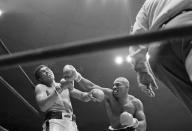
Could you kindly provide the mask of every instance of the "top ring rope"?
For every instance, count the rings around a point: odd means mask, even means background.
[[[88,53],[99,51],[101,51],[118,48],[127,47],[133,45],[146,44],[150,44],[148,43],[152,42],[171,39],[179,39],[188,37],[192,37],[192,25],[187,25],[189,26],[185,26],[168,29],[159,31],[143,33],[144,34],[130,35],[122,35],[107,37],[88,40],[74,42],[62,44],[60,45],[52,46],[25,51],[14,53],[10,55],[4,55],[0,57],[0,68],[3,67],[8,67],[19,64],[23,64],[32,62],[37,61],[51,59],[55,58],[71,56]]]

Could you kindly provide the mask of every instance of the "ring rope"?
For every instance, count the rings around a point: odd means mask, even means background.
[[[13,88],[7,81],[3,79],[4,78],[0,76],[0,81],[1,81],[3,85],[6,85],[4,86],[8,89],[20,100],[35,114],[39,117],[40,117],[40,116],[39,112],[34,108],[36,107],[34,107],[30,104],[29,103],[26,99]]]
[[[8,131],[8,130],[4,128],[4,127],[0,125],[0,130],[3,131]]]
[[[20,65],[18,65],[19,69],[24,75],[29,82],[34,89],[35,87],[35,85],[32,81],[24,70]],[[6,54],[7,52],[10,56],[12,54],[5,44],[4,43],[2,39],[0,39],[0,42],[4,50],[5,52],[6,50]]]
[[[33,62],[43,60],[51,59],[55,58],[71,56],[99,51],[109,50],[110,49],[114,49],[131,46],[131,45],[148,44],[151,42],[166,40],[171,39],[176,39],[192,37],[192,25],[188,25],[188,26],[177,27],[169,29],[159,31],[149,32],[141,34],[133,35],[121,35],[110,37],[100,38],[75,42],[67,43],[59,45],[52,46],[25,51],[14,53],[10,55],[4,55],[0,57],[0,68],[3,67],[9,67],[17,64],[21,64]]]

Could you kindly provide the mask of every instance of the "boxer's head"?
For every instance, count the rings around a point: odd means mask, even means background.
[[[36,68],[34,74],[35,72],[35,77],[38,82],[39,80],[39,82],[47,85],[48,84],[52,83],[53,82],[55,78],[53,73],[51,69],[45,65],[41,65]]]
[[[120,77],[116,78],[113,84],[113,95],[116,97],[118,97],[122,95],[123,94],[128,93],[129,89],[129,81],[124,77]]]

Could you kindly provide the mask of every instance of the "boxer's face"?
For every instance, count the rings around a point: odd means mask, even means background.
[[[49,82],[54,80],[54,75],[52,71],[50,71],[52,70],[47,67],[42,67],[40,70],[40,76],[41,76],[40,80],[43,82]]]
[[[126,92],[127,94],[129,87],[128,80],[120,78],[118,78],[114,81],[113,86],[113,94],[115,97],[119,97],[120,96]]]
[[[113,91],[113,95],[117,97],[118,97],[119,91],[120,83],[114,82],[113,85],[113,89],[112,87]]]

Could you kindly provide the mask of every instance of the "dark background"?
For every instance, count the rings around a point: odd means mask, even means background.
[[[36,49],[40,47],[45,47],[53,45],[57,45],[80,40],[84,40],[99,37],[121,34],[128,34],[135,20],[135,16],[145,0],[0,0],[0,9],[4,12],[2,16],[0,16],[0,37],[9,50],[13,53],[32,49]],[[35,83],[33,71],[38,64],[47,64],[52,68],[56,75],[56,80],[59,81],[62,75],[62,67],[66,64],[73,64],[82,75],[99,85],[110,88],[115,78],[119,76],[127,77],[130,81],[130,94],[132,94],[139,98],[143,103],[147,120],[147,131],[192,131],[192,116],[188,111],[166,87],[159,83],[160,87],[156,94],[156,98],[150,98],[143,94],[137,86],[136,81],[136,75],[127,62],[121,65],[114,64],[114,57],[117,55],[128,55],[127,50],[125,47],[124,49],[112,50],[81,55],[70,57],[64,57],[57,59],[44,61],[22,65],[23,68],[30,78]],[[1,83],[0,84],[0,125],[11,131],[41,131],[42,117],[40,118],[33,112]],[[85,103],[72,99],[72,103],[74,111],[77,117],[77,123],[80,131],[105,131],[109,125],[107,117],[105,112],[103,103]],[[15,65],[15,67],[0,69],[0,75],[33,106],[38,110],[39,109],[35,101],[33,88],[20,70]],[[0,49],[1,55],[7,54],[1,47]]]

